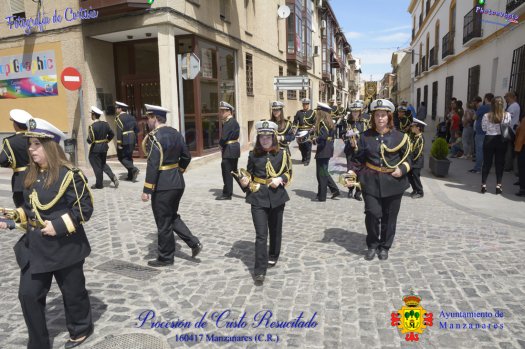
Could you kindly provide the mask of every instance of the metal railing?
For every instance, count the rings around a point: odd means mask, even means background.
[[[443,59],[448,56],[454,54],[454,39],[455,33],[456,32],[453,31],[449,32],[443,37],[442,42],[442,59]]]
[[[511,12],[521,5],[525,3],[525,0],[507,0],[506,8],[506,12],[509,13]]]
[[[431,49],[429,55],[429,67],[431,67],[437,65],[437,50],[435,47]]]
[[[474,38],[482,38],[482,15],[476,13],[476,7],[471,10],[464,16],[463,37],[463,45]]]

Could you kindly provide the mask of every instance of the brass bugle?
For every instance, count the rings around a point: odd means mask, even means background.
[[[0,208],[0,213],[2,213],[6,219],[11,220],[17,221],[21,219],[20,218],[18,211],[15,209],[4,208]]]
[[[342,185],[346,187],[355,187],[361,190],[361,185],[357,180],[357,175],[353,173],[344,173],[339,176],[339,178],[338,182]]]

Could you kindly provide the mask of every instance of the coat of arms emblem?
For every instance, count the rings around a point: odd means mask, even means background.
[[[411,294],[404,297],[403,298],[405,305],[397,311],[391,313],[391,325],[396,326],[400,329],[402,334],[406,334],[405,339],[407,341],[419,341],[419,334],[422,334],[425,328],[433,325],[433,314],[426,311],[420,304],[422,298],[416,295],[411,290]]]

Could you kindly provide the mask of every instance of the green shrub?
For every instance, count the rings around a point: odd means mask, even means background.
[[[435,139],[431,147],[431,153],[430,151],[431,156],[438,160],[442,160],[446,159],[449,152],[448,144],[446,140],[444,138],[438,137],[440,138]]]

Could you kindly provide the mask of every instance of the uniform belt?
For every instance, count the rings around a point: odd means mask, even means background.
[[[240,140],[237,139],[235,140],[230,140],[225,142],[226,145],[236,143]]]
[[[267,185],[271,183],[272,182],[272,178],[266,179],[258,177],[255,177],[254,175],[253,181],[260,184],[265,184]]]
[[[123,135],[133,133],[135,132],[132,130],[128,131],[126,131],[122,132]]]
[[[396,170],[386,167],[382,167],[376,166],[368,162],[367,161],[365,165],[369,168],[378,172],[385,173],[391,173],[395,171]]]
[[[15,168],[14,167],[13,172],[17,173],[15,172],[21,172],[26,170],[27,168],[27,166],[22,167]]]
[[[326,141],[332,141],[333,139],[333,137],[328,137],[327,136]]]
[[[110,142],[106,139],[102,140],[96,140],[92,143],[96,144],[102,143],[106,143]]]
[[[179,167],[178,163],[173,164],[165,165],[159,167],[159,170],[162,171],[178,168]]]

